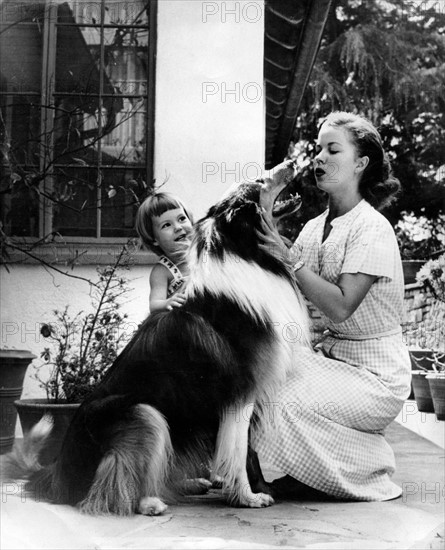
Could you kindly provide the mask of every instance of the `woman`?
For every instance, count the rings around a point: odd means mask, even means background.
[[[263,223],[265,248],[272,247],[292,268],[301,291],[324,315],[328,331],[314,353],[303,351],[296,360],[295,372],[282,389],[279,396],[279,413],[274,417],[275,431],[264,436],[256,444],[263,457],[289,475],[271,484],[277,497],[289,490],[298,494],[309,487],[340,499],[371,500],[388,500],[400,496],[402,490],[389,479],[394,471],[394,455],[382,432],[399,413],[410,390],[410,358],[402,339],[401,326],[404,296],[402,266],[394,232],[388,221],[375,209],[387,204],[401,184],[390,175],[390,167],[378,132],[366,119],[350,113],[336,112],[327,117],[320,128],[314,165],[317,184],[329,197],[328,209],[304,227],[291,251],[287,251],[269,219]]]

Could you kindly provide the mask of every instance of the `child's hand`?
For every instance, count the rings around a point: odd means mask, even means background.
[[[186,299],[184,294],[176,294],[169,298],[166,302],[166,308],[167,310],[171,310],[175,307],[180,307],[185,303]]]

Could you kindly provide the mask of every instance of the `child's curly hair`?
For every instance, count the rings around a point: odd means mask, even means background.
[[[164,212],[178,208],[182,208],[193,225],[193,218],[191,213],[180,199],[174,195],[166,192],[158,192],[146,198],[140,206],[137,212],[135,226],[138,234],[143,244],[150,250],[160,256],[164,253],[161,248],[154,244],[155,239],[153,232],[153,216],[161,216]]]

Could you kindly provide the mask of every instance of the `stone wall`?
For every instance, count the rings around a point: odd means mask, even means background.
[[[431,311],[434,298],[431,294],[424,290],[423,286],[417,283],[405,285],[405,301],[406,319],[402,326],[404,336],[406,344],[412,349],[430,347],[427,344],[429,327],[425,324],[426,314]]]
[[[433,298],[429,293],[425,292],[422,285],[416,283],[405,285],[405,305],[407,317],[406,322],[409,323],[420,323],[424,318],[426,313],[430,310]]]

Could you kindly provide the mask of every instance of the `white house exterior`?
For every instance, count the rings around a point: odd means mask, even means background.
[[[157,4],[157,31],[154,110],[155,114],[153,170],[157,185],[169,177],[163,189],[176,193],[186,202],[197,217],[203,215],[208,207],[218,199],[229,186],[244,179],[258,177],[264,162],[263,48],[264,32],[263,2],[206,2],[198,0],[159,0]],[[41,324],[52,320],[52,310],[69,304],[72,313],[89,308],[89,285],[82,280],[69,278],[33,262],[11,264],[8,270],[1,267],[1,347],[31,350],[38,357],[47,343],[40,334]],[[132,292],[125,309],[129,315],[129,330],[148,314],[149,274],[156,257],[152,255],[135,252],[135,264],[130,273]],[[70,268],[65,267],[62,260],[57,267],[80,277],[93,278],[98,264],[107,263],[118,247],[108,241],[96,244],[70,242],[71,250],[89,250],[79,263]],[[33,371],[30,367],[25,381],[23,397],[40,397],[43,392],[32,377]],[[54,245],[49,247],[51,253],[62,259],[67,252]]]

